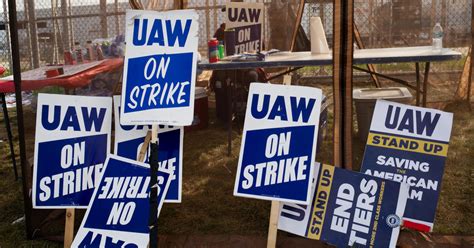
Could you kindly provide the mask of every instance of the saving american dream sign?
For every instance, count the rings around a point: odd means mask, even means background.
[[[285,201],[303,204],[308,204],[311,197],[311,184],[313,177],[313,169],[312,162],[315,156],[319,119],[322,97],[322,93],[320,89],[310,87],[278,85],[259,83],[252,83],[250,87],[238,166],[233,195],[268,200]]]
[[[228,2],[226,5],[226,12],[227,16],[226,21],[226,29],[234,29],[235,37],[234,44],[225,44],[228,45],[233,45],[236,54],[240,54],[246,52],[262,51],[262,36],[263,28],[262,30],[264,7],[264,3],[252,3]]]
[[[126,49],[124,66],[122,94],[121,124],[126,125],[162,124],[183,126],[192,124],[193,116],[198,40],[198,15],[195,10],[185,10],[162,12],[138,10],[126,10]]]
[[[159,143],[158,160],[159,168],[167,169],[172,172],[171,182],[164,202],[176,203],[181,202],[182,182],[182,173],[183,165],[182,161],[183,155],[183,127],[160,125],[158,132]],[[114,151],[116,155],[130,159],[137,160],[143,145],[145,137],[148,131],[151,131],[151,127],[147,125],[120,125],[120,96],[114,96],[114,110],[115,122]],[[150,147],[148,147],[147,152],[142,162],[148,163]]]
[[[148,225],[149,217],[149,196],[150,186],[149,165],[120,157],[114,155],[110,155],[104,168],[104,172],[99,184],[95,189],[94,194],[84,217],[80,228],[73,242],[72,247],[117,247],[130,248],[147,247],[149,240],[149,229]],[[159,169],[157,179],[158,184],[157,189],[158,213],[160,212],[170,181],[171,175],[169,171]]]
[[[342,169],[327,165],[316,164],[315,168],[316,172],[316,186],[310,205],[303,205],[288,203],[282,204],[280,208],[280,216],[278,224],[278,229],[312,239],[322,240],[340,247],[395,247],[400,230],[401,221],[405,208],[409,185],[386,180],[356,172]]]
[[[106,157],[110,150],[111,119],[112,113],[112,99],[108,97],[73,96],[50,94],[38,94],[36,125],[32,196],[33,208],[86,208],[100,177]]]
[[[431,109],[412,106],[386,101],[379,100],[376,104],[363,159],[361,172],[382,178],[399,182],[404,182],[410,185],[409,198],[403,220],[406,227],[427,232],[432,230],[441,184],[451,133],[453,118],[452,113]]]

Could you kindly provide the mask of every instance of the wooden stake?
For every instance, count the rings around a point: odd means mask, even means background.
[[[66,209],[65,223],[64,238],[64,247],[67,248],[71,247],[72,241],[73,243],[74,233],[74,223],[75,213],[75,209],[71,208],[67,208],[69,209]]]
[[[146,153],[151,140],[151,135],[152,135],[151,131],[148,131],[143,144],[140,150],[139,155],[137,159],[138,162],[143,162],[145,158]]]
[[[151,142],[154,143],[158,142],[158,125],[154,125],[152,126],[151,137]]]
[[[301,22],[305,4],[305,2],[304,0],[300,0],[300,3],[298,7],[297,14],[295,22],[294,30],[293,31],[291,43],[290,47],[290,51],[294,51],[296,44],[296,39]]]
[[[267,244],[267,248],[272,248],[276,247],[277,235],[278,224],[280,203],[279,201],[272,201],[271,206],[270,219],[269,224],[268,235]]]
[[[376,69],[374,65],[372,64],[367,64],[368,69],[371,73],[369,74],[376,87],[380,89],[381,85],[378,79],[377,75],[373,74],[376,72]],[[365,48],[363,42],[361,38],[360,33],[356,24],[354,22],[354,38],[359,49],[363,49]]]

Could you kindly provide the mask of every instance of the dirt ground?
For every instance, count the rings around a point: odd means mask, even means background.
[[[270,202],[237,197],[232,195],[241,137],[241,124],[234,124],[232,136],[232,153],[227,157],[227,132],[224,124],[217,121],[214,117],[215,110],[211,107],[210,112],[211,120],[207,129],[193,132],[185,133],[184,148],[183,193],[182,204],[164,204],[159,221],[159,233],[165,237],[181,237],[209,235],[225,235],[223,246],[233,244],[228,235],[242,235],[248,237],[264,238],[267,232],[270,207]],[[474,111],[469,111],[467,106],[456,103],[438,103],[445,98],[450,98],[453,89],[452,82],[446,86],[441,83],[432,86],[431,105],[454,113],[454,125],[435,223],[434,233],[445,235],[474,235],[474,209],[473,205],[474,193],[473,181],[474,171]],[[24,222],[12,223],[23,216],[23,200],[20,181],[14,181],[3,120],[0,118],[0,140],[0,179],[0,247],[57,247],[62,245],[46,241],[25,241]],[[28,158],[33,157],[35,113],[31,108],[26,107],[25,112]],[[329,122],[317,160],[324,163],[330,163],[332,155],[332,121]],[[354,167],[358,168],[363,155],[363,145],[354,132]],[[409,240],[414,236],[428,243],[427,248],[438,241],[437,235],[424,237],[406,230],[403,235]],[[329,84],[319,85],[327,96],[331,97]],[[461,246],[467,245],[472,247],[472,242],[463,240],[456,243]],[[279,232],[279,237],[292,237],[287,233]],[[417,243],[407,242],[405,247],[415,247]],[[61,235],[61,227],[50,227],[57,230],[57,235]],[[15,113],[11,112],[13,123],[16,129]],[[211,247],[219,247],[214,243],[209,243]],[[328,120],[332,119],[331,107]],[[256,246],[260,241],[254,241]],[[166,244],[180,244],[171,242]],[[77,225],[81,222],[77,220]]]

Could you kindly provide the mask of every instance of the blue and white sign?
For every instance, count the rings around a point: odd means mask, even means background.
[[[322,91],[316,88],[299,86],[277,85],[258,83],[252,83],[250,87],[238,166],[233,195],[260,199],[292,202],[302,204],[308,204],[311,198],[311,183],[313,179],[313,169],[312,162],[315,158],[319,119],[322,97]]]
[[[378,177],[399,182],[410,184],[409,198],[404,217],[404,226],[421,231],[427,232],[432,231],[441,184],[451,133],[453,118],[453,114],[437,110],[406,105],[387,101],[379,100],[376,104],[362,164],[361,172]]]
[[[79,230],[73,242],[72,247],[84,248],[85,247],[120,247],[124,248],[141,247],[147,247],[149,240],[149,210],[150,172],[148,164],[142,163],[112,155],[110,155],[104,168],[104,172],[99,184],[95,191]],[[169,186],[171,175],[169,171],[159,169],[157,178],[158,186],[158,215],[162,206],[167,191]]]
[[[35,145],[32,194],[33,208],[86,208],[100,177],[107,155],[110,151],[111,120],[112,112],[112,99],[108,97],[96,97],[49,94],[39,94],[37,107]]]
[[[177,127],[160,125],[158,129],[159,146],[158,153],[158,159],[159,167],[166,169],[172,172],[172,176],[170,186],[167,194],[165,200],[166,203],[177,203],[181,202],[182,183],[182,173],[183,165],[182,161],[183,155],[183,139],[184,127]],[[115,133],[115,139],[114,150],[116,155],[137,161],[143,145],[145,137],[148,131],[151,131],[151,127],[147,125],[120,125],[120,96],[114,96]],[[148,163],[150,147],[148,147],[147,152],[142,162]]]
[[[245,52],[254,52],[261,51],[263,42],[262,37],[263,31],[264,9],[265,7],[263,3],[232,2],[228,2],[225,4],[226,10],[226,29],[230,30],[233,29],[235,34],[234,44],[225,44],[228,45],[233,45],[236,54],[241,54]]]
[[[316,164],[315,169],[316,179],[315,188],[310,204],[305,205],[290,203],[284,203],[280,205],[280,215],[278,225],[279,229],[311,239],[322,240],[339,247],[396,247],[401,224],[401,220],[406,206],[409,185],[386,180],[356,172],[337,168],[333,166]]]
[[[165,12],[138,10],[126,10],[126,48],[123,77],[121,119],[121,125],[145,125],[158,124],[184,126],[192,124],[193,119],[198,41],[198,13],[194,10],[180,10]]]

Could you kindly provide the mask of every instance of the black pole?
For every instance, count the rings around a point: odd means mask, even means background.
[[[8,5],[10,29],[11,55],[12,54],[13,75],[15,88],[17,119],[17,125],[19,137],[20,162],[21,168],[24,203],[25,219],[27,239],[31,239],[33,234],[32,230],[30,214],[31,214],[32,206],[31,200],[29,196],[29,192],[27,172],[25,141],[24,126],[21,89],[21,72],[20,59],[18,35],[16,1],[14,0],[8,0]]]
[[[149,234],[149,248],[157,248],[158,244],[158,237],[157,220],[158,222],[157,213],[158,208],[157,195],[157,180],[158,162],[158,158],[159,140],[155,143],[150,143],[151,148],[149,160],[150,168],[150,198],[149,203],[150,201],[149,218],[149,227],[150,231]]]
[[[14,148],[13,139],[12,133],[10,120],[9,118],[8,111],[6,103],[5,95],[4,93],[0,93],[0,100],[2,103],[2,107],[4,115],[4,120],[6,128],[8,139],[9,141],[10,153],[11,157],[15,179],[16,182],[18,179],[18,174]]]

